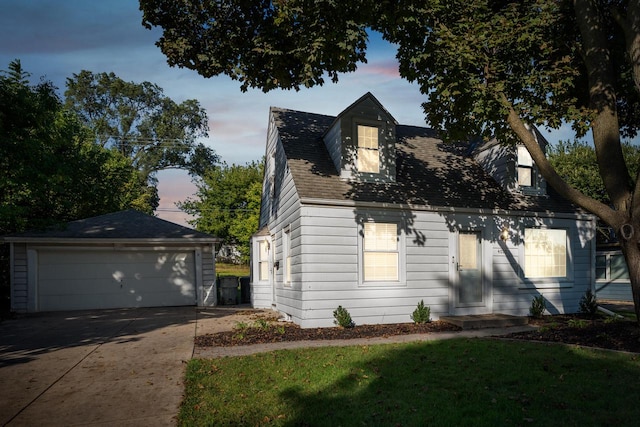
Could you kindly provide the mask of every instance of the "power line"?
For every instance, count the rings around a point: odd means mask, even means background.
[[[236,209],[202,209],[198,211],[198,213],[209,212],[251,212],[256,211],[255,209],[241,208]],[[182,213],[190,214],[185,211],[178,208],[157,208],[156,211],[159,212]]]

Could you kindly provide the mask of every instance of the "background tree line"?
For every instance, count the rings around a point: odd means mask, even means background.
[[[188,170],[192,176],[199,176],[218,162],[216,153],[195,140],[207,134],[207,115],[196,100],[187,100],[179,105],[164,95],[161,88],[148,82],[139,84],[124,81],[111,73],[94,74],[85,70],[68,79],[64,102],[58,95],[54,86],[46,80],[33,85],[29,83],[29,74],[23,70],[19,60],[14,60],[0,76],[0,206],[0,234],[14,233],[130,208],[152,214],[159,202],[156,173],[162,169],[179,168]]]
[[[43,80],[35,84],[29,83],[30,74],[23,69],[19,60],[13,60],[5,71],[0,71],[0,235],[17,233],[32,229],[41,229],[75,220],[131,208],[152,214],[159,204],[156,175],[158,171],[171,168],[186,169],[195,180],[220,161],[214,151],[195,140],[208,134],[208,117],[196,99],[177,103],[165,96],[161,88],[149,82],[138,83],[126,82],[113,74],[82,71],[67,79],[65,98],[61,98],[51,82]],[[0,245],[2,296],[4,306],[8,300],[8,245]]]

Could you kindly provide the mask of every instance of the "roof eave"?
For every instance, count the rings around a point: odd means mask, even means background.
[[[4,243],[24,243],[57,244],[80,244],[89,245],[112,244],[142,244],[146,245],[155,244],[169,244],[173,245],[180,244],[213,244],[220,243],[222,240],[218,238],[70,238],[58,237],[54,238],[50,237],[33,237],[10,236],[0,238]]]
[[[470,213],[483,215],[524,216],[554,218],[562,219],[593,220],[596,218],[593,214],[577,212],[573,213],[567,212],[533,211],[522,210],[502,209],[472,208],[423,205],[376,202],[367,202],[347,200],[338,200],[311,198],[301,198],[299,202],[303,205],[313,205],[343,207],[355,207],[385,209],[424,211],[446,213],[462,213],[466,214]]]

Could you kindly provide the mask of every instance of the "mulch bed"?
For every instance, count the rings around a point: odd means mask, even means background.
[[[331,327],[327,328],[313,328],[303,329],[294,324],[269,322],[269,327],[248,327],[236,330],[198,336],[195,342],[197,346],[232,346],[294,341],[315,340],[330,340],[381,337],[398,335],[419,334],[461,330],[458,327],[444,322],[437,321],[428,323],[418,324],[410,323],[375,325],[358,325],[352,328]]]
[[[380,337],[453,331],[458,331],[458,327],[439,321],[422,324],[411,323],[376,325],[359,325],[352,328],[341,328],[337,327],[327,328],[302,329],[294,324],[270,321],[267,325],[263,324],[259,327],[252,325],[232,331],[204,335],[196,337],[195,345],[203,347],[212,346],[234,346],[308,340],[327,340]],[[503,336],[510,339],[563,343],[640,353],[640,328],[637,323],[627,320],[610,321],[604,316],[591,317],[584,315],[555,315],[545,316],[541,319],[530,319],[528,323],[538,326],[536,331],[514,333]]]
[[[541,319],[530,319],[529,323],[539,327],[534,331],[509,334],[507,338],[536,341],[555,342],[607,349],[640,353],[640,326],[635,322],[628,320],[611,321],[608,317],[600,316],[593,317],[585,315],[556,315],[552,316],[546,316]]]

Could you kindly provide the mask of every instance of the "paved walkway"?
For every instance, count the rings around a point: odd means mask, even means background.
[[[211,358],[247,355],[283,349],[310,348],[333,346],[369,345],[393,343],[404,343],[418,341],[429,341],[459,338],[476,338],[505,335],[509,333],[532,330],[536,328],[529,326],[517,326],[519,327],[499,328],[494,328],[422,334],[402,335],[384,337],[338,340],[321,340],[286,342],[276,343],[260,344],[245,346],[223,347],[196,347],[194,350],[194,358]]]
[[[184,391],[183,380],[185,363],[192,357],[194,336],[196,329],[196,310],[192,307],[141,309],[54,313],[24,317],[0,322],[0,426],[173,426]]]
[[[598,300],[598,305],[599,305],[611,311],[623,311],[634,312],[634,305],[632,301],[625,301],[603,300]]]

